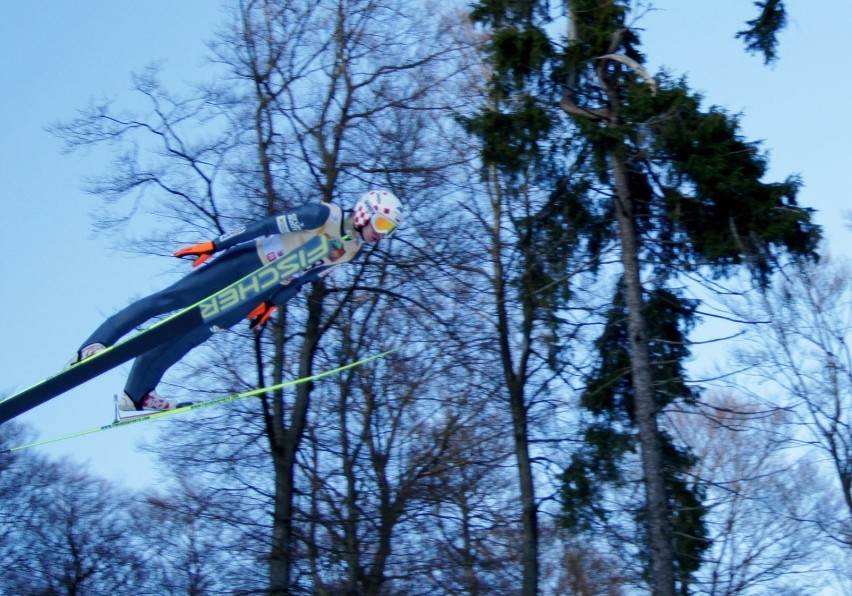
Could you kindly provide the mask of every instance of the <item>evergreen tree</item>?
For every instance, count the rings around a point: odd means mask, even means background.
[[[648,580],[655,594],[674,594],[678,583],[683,594],[707,544],[701,520],[700,490],[688,483],[686,474],[693,459],[683,446],[676,446],[657,421],[663,407],[699,396],[683,382],[684,336],[692,324],[696,307],[672,290],[679,274],[699,270],[722,277],[745,267],[765,281],[779,252],[812,257],[820,236],[808,209],[797,206],[799,182],[794,176],[776,184],[763,181],[768,165],[759,145],[741,137],[738,119],[720,108],[703,109],[701,97],[690,90],[685,80],[646,72],[638,30],[629,25],[629,16],[641,3],[627,0],[572,0],[561,3],[566,18],[564,39],[556,39],[555,5],[532,0],[482,0],[474,5],[472,19],[491,28],[487,54],[494,73],[489,83],[490,103],[469,124],[469,130],[483,140],[482,160],[508,174],[534,167],[541,186],[552,189],[549,203],[537,217],[540,271],[554,281],[560,278],[558,258],[567,252],[550,249],[566,237],[580,237],[591,250],[614,244],[620,252],[620,283],[607,324],[597,346],[601,357],[582,400],[592,417],[584,446],[566,472],[564,494],[567,525],[575,530],[607,512],[598,506],[604,483],[619,485],[626,455],[639,449],[645,501],[639,518]],[[767,63],[775,59],[776,35],[787,22],[783,1],[754,2],[760,14],[739,34],[749,51],[762,53]],[[565,295],[554,291],[551,307],[558,308]]]

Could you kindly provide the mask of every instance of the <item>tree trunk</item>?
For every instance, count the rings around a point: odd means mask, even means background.
[[[275,500],[269,573],[270,579],[270,595],[288,594],[294,554],[293,533],[293,521],[296,459],[300,443],[304,435],[312,383],[303,383],[296,386],[296,393],[289,429],[284,424],[282,397],[277,397],[274,421],[275,430],[272,452],[275,480]],[[324,283],[320,281],[315,284],[308,301],[308,315],[305,332],[305,339],[301,349],[298,376],[302,378],[310,376],[313,370],[313,359],[320,336],[320,329],[324,300],[327,293]]]
[[[522,388],[510,388],[510,405],[513,423],[515,452],[518,469],[521,497],[521,516],[523,536],[521,549],[523,574],[521,594],[525,596],[536,596],[538,592],[538,539],[537,510],[533,480],[533,474],[529,449],[526,409],[524,403],[524,393]]]
[[[292,465],[287,465],[292,459],[288,454],[295,449],[286,449],[286,443],[290,440],[285,422],[282,391],[277,391],[273,397],[273,404],[269,435],[273,468],[274,500],[269,567],[269,585],[271,594],[285,594],[288,586],[290,573],[289,555],[290,533],[290,523],[292,519],[293,473]],[[284,364],[283,326],[276,325],[274,329],[275,358],[273,364],[273,384],[282,383]]]
[[[538,592],[538,537],[537,510],[531,461],[529,450],[529,440],[524,385],[526,381],[526,363],[529,356],[529,338],[532,314],[528,308],[524,308],[523,334],[525,339],[516,370],[509,338],[513,335],[510,329],[505,280],[502,262],[500,229],[502,217],[502,197],[499,183],[492,169],[492,177],[494,181],[494,197],[492,201],[495,222],[492,259],[494,266],[494,277],[493,281],[497,310],[499,340],[503,373],[509,397],[516,461],[518,470],[521,499],[522,542],[521,547],[522,581],[521,595],[536,596]]]
[[[647,328],[643,309],[644,305],[639,264],[639,245],[627,173],[627,166],[621,158],[614,155],[611,159],[616,191],[615,210],[619,231],[624,278],[625,305],[627,309],[631,367],[633,382],[636,421],[639,433],[646,499],[646,516],[652,592],[657,596],[674,596],[675,592],[673,545],[665,485],[663,457],[656,416],[656,411]]]
[[[279,595],[288,593],[291,568],[291,549],[293,494],[293,456],[296,450],[282,446],[281,451],[273,456],[275,494],[271,549],[269,565],[269,574],[270,594]],[[286,440],[281,442],[290,442],[289,435]]]

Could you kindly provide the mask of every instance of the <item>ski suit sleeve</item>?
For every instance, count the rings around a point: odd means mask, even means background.
[[[229,232],[217,238],[213,242],[217,251],[226,249],[241,243],[263,236],[293,232],[308,231],[322,227],[330,216],[330,210],[328,206],[320,203],[310,203],[275,216],[271,216]]]

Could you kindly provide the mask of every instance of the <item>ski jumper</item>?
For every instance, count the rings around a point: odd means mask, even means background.
[[[341,240],[342,248],[334,251],[307,271],[282,283],[267,295],[234,309],[135,358],[124,391],[135,403],[154,390],[166,371],[190,351],[211,337],[215,330],[229,328],[244,318],[266,299],[280,306],[296,295],[301,287],[329,273],[332,268],[352,260],[361,250],[363,242],[338,206],[324,203],[311,203],[275,216],[269,217],[221,236],[213,241],[215,250],[225,252],[165,289],[135,302],[107,319],[82,346],[98,343],[108,346],[114,345],[121,337],[156,316],[188,307],[239,280],[319,234]]]

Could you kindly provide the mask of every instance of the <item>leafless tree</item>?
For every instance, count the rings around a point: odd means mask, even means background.
[[[447,162],[434,152],[440,131],[431,123],[440,108],[447,108],[446,96],[438,93],[438,84],[453,75],[452,48],[441,38],[445,34],[435,22],[417,17],[419,3],[287,3],[254,2],[242,4],[239,20],[242,43],[232,61],[237,75],[255,83],[255,131],[267,214],[283,207],[279,197],[315,196],[331,203],[345,192],[360,192],[366,183],[387,185],[403,196],[412,210],[417,208],[418,187],[428,185]],[[298,385],[292,405],[285,404],[282,392],[269,396],[263,407],[276,481],[270,571],[272,591],[284,590],[293,577],[298,538],[296,531],[299,452],[309,424],[312,385]],[[394,284],[392,266],[371,275],[371,264],[390,264],[389,254],[379,253],[341,287],[317,282],[308,297],[306,314],[287,312],[273,329],[271,367],[259,370],[258,380],[281,381],[290,370],[301,378],[313,373],[324,341],[337,341],[343,302],[365,280]],[[369,591],[380,589],[381,565],[361,585]],[[367,350],[363,342],[357,342],[357,350],[337,352],[356,358]],[[297,356],[291,346],[295,333],[303,337]]]
[[[388,186],[402,197],[411,213],[408,237],[367,253],[361,267],[316,284],[295,308],[286,308],[264,334],[253,336],[238,329],[213,341],[195,365],[192,384],[197,395],[198,372],[206,372],[211,393],[275,384],[359,358],[393,342],[434,341],[428,334],[447,332],[451,319],[434,315],[448,305],[436,288],[447,282],[428,272],[435,264],[462,252],[445,232],[458,224],[449,220],[420,235],[415,231],[441,209],[449,211],[453,199],[435,197],[440,188],[451,190],[444,171],[454,163],[452,110],[463,98],[452,90],[452,80],[463,67],[461,38],[450,36],[458,16],[425,14],[420,2],[239,2],[213,48],[223,73],[222,84],[207,85],[192,99],[176,99],[158,85],[154,72],[139,77],[137,86],[153,107],[147,117],[118,117],[109,106],[98,107],[58,130],[74,146],[114,141],[134,148],[122,153],[112,174],[96,182],[91,189],[117,202],[131,190],[152,191],[161,199],[151,211],[176,224],[166,228],[173,239],[194,229],[208,236],[226,230],[231,224],[276,212],[308,200],[350,201],[368,185]],[[329,398],[313,384],[301,384],[292,393],[279,391],[231,408],[226,418],[205,418],[201,424],[177,424],[169,448],[171,464],[196,471],[215,494],[232,496],[217,507],[216,519],[228,520],[242,537],[242,549],[269,562],[269,591],[280,594],[295,586],[339,585],[339,579],[317,570],[305,575],[302,561],[320,566],[330,556],[346,560],[348,590],[381,591],[392,533],[423,482],[431,481],[442,460],[445,439],[423,453],[425,460],[391,457],[416,427],[425,437],[449,437],[453,427],[452,415],[433,427],[417,427],[422,419],[389,399],[375,401],[395,388],[419,401],[436,374],[418,369],[402,382],[397,376],[412,356],[388,356],[387,376],[375,387],[340,384],[339,433],[319,433],[315,403]],[[314,552],[307,560],[301,554],[317,549],[312,537],[330,524],[310,511],[319,507],[321,492],[311,494],[307,486],[332,486],[336,476],[324,477],[330,461],[339,466],[351,492],[355,466],[388,491],[367,503],[350,503],[341,545],[350,547],[359,530],[359,507],[383,512],[375,550]],[[371,327],[370,310],[383,320],[394,320],[399,312],[419,320],[417,336]],[[378,418],[395,421],[401,429],[380,441],[367,433]],[[267,503],[271,510],[241,510],[232,502]],[[153,148],[161,159],[139,159],[139,153]],[[271,536],[257,533],[269,514]],[[449,248],[437,257],[428,257],[438,244]],[[416,211],[427,204],[432,212],[421,218]],[[366,468],[360,453],[372,453]],[[162,246],[162,237],[145,247]],[[370,556],[369,572],[360,572]],[[405,287],[417,280],[419,290]]]
[[[157,582],[166,593],[197,596],[220,593],[235,593],[244,587],[250,590],[255,586],[245,583],[246,567],[254,567],[251,559],[229,545],[239,539],[229,524],[224,523],[213,514],[217,509],[212,501],[215,497],[212,491],[201,486],[190,476],[181,476],[165,491],[140,495],[146,523],[141,525],[140,532],[144,537],[152,554],[160,564],[156,568]]]
[[[749,389],[751,396],[769,407],[777,407],[790,413],[783,435],[804,449],[807,460],[826,463],[822,466],[834,479],[833,504],[814,520],[834,540],[846,549],[852,548],[852,402],[849,397],[852,386],[852,275],[848,262],[827,256],[815,264],[792,264],[779,274],[767,294],[741,307],[742,315],[765,323],[753,329],[737,354],[737,362],[748,370],[739,379],[743,387]]]
[[[0,454],[0,529],[3,539],[0,545],[0,558],[4,563],[4,570],[0,577],[0,592],[12,594],[89,594],[118,593],[127,585],[138,586],[142,592],[158,589],[154,577],[161,570],[137,532],[136,518],[141,512],[131,495],[68,462],[50,462],[31,451]],[[26,433],[13,422],[2,425],[2,446],[17,447]]]
[[[831,570],[827,560],[824,540],[809,522],[818,504],[813,494],[821,485],[817,467],[786,449],[784,437],[777,431],[785,425],[785,411],[756,406],[745,397],[737,398],[730,394],[710,394],[693,411],[681,411],[670,415],[668,421],[679,439],[691,445],[696,454],[695,481],[704,487],[712,544],[694,581],[695,593],[722,595],[759,593],[768,590],[792,594],[811,594]],[[805,484],[814,490],[802,490]]]

